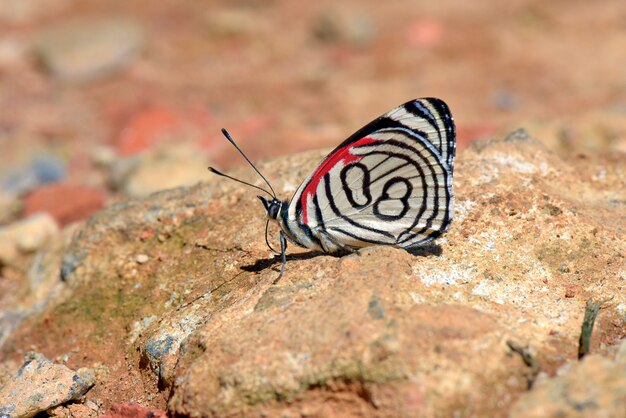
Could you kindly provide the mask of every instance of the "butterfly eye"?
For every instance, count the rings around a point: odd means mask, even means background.
[[[277,219],[280,209],[280,202],[277,200],[273,200],[269,208],[268,212],[268,216],[273,219]]]

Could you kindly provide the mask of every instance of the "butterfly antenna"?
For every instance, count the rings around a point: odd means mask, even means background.
[[[271,194],[275,199],[276,195],[276,194],[274,190],[269,182],[248,158],[238,146],[234,141],[226,129],[222,128],[221,131],[223,134],[227,139],[237,150],[250,165],[265,182],[269,187],[272,192]]]
[[[244,181],[233,177],[223,173],[212,167],[208,167],[208,170],[213,173],[230,179],[235,181],[260,190],[267,194],[271,196],[276,196],[266,190],[260,187]]]

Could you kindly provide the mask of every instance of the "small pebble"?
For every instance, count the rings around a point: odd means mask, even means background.
[[[147,255],[143,254],[139,254],[135,257],[135,261],[139,264],[143,264],[146,263],[149,259],[149,257]]]
[[[40,0],[0,0],[0,26],[7,23],[21,25],[34,22],[35,20],[43,17],[56,16],[68,6],[70,2],[66,0],[47,0],[43,2]]]
[[[164,147],[153,151],[143,157],[133,171],[124,179],[125,183],[121,184],[121,189],[129,195],[135,197],[142,197],[160,190],[184,186],[190,186],[206,179],[206,172],[207,159],[197,148],[191,145],[180,144],[175,147]]]
[[[16,40],[10,39],[0,39],[0,68],[6,68],[17,65],[24,59],[24,45],[20,42]]]
[[[336,8],[338,9],[327,10],[318,17],[313,27],[313,34],[320,41],[329,43],[340,42],[348,43],[360,47],[368,46],[372,41],[375,35],[375,29],[374,24],[370,16],[359,10]]]
[[[40,34],[34,48],[42,62],[51,74],[61,79],[69,81],[82,81],[107,76],[128,65],[142,46],[142,30],[133,22],[120,19],[99,19],[95,20],[83,19],[72,22],[65,22],[59,26],[47,30]]]
[[[62,180],[65,176],[65,170],[64,163],[57,157],[53,155],[42,155],[34,158],[31,163],[31,168],[40,184],[55,182]]]
[[[14,24],[21,24],[32,21],[33,19],[37,17],[42,8],[40,4],[34,0],[22,0],[18,1],[10,0],[0,0],[0,21],[8,22]],[[43,9],[47,9],[44,6]]]
[[[142,398],[137,399],[130,399],[128,404],[115,404],[111,406],[111,412],[101,417],[103,418],[130,417],[143,417],[164,418],[168,417],[166,413],[162,411],[149,409],[141,406]]]
[[[117,159],[117,155],[113,147],[106,146],[101,145],[93,147],[91,154],[91,157],[96,166],[104,168],[110,167]]]
[[[228,37],[235,37],[252,35],[259,24],[259,19],[252,11],[245,9],[228,9],[220,11],[211,10],[211,13],[207,16],[206,25],[209,32],[217,36]]]
[[[122,157],[115,160],[108,166],[108,182],[110,187],[114,190],[120,190],[124,188],[129,179],[140,166],[144,157],[139,155],[134,155],[132,156]]]
[[[65,168],[64,164],[57,156],[49,154],[43,154],[35,157],[25,165],[14,168],[2,176],[2,187],[5,191],[13,194],[20,195],[28,192],[43,184],[55,182],[62,180],[65,176]]]
[[[15,195],[0,190],[0,224],[6,224],[18,214],[20,206],[19,199]]]
[[[52,237],[56,236],[59,232],[59,227],[55,220],[49,215],[45,213],[39,213],[29,217],[26,221],[22,223],[16,243],[19,251],[26,253],[34,252],[40,248]]]
[[[183,119],[176,110],[163,106],[152,106],[141,110],[131,116],[129,120],[122,129],[116,139],[116,153],[122,156],[129,156],[143,153],[151,150],[168,135],[178,131],[183,125]]]
[[[59,234],[59,227],[55,220],[50,215],[43,213],[37,213],[27,218],[4,227],[0,228],[0,262],[9,263],[15,259],[19,252],[27,253],[34,252],[39,249],[46,243],[55,237]]]
[[[406,36],[407,42],[410,46],[418,48],[432,48],[438,45],[442,42],[445,31],[445,26],[440,23],[439,21],[430,19],[426,19],[417,21],[410,24],[407,30]]]
[[[493,101],[496,107],[499,109],[507,111],[512,111],[516,109],[519,105],[519,99],[516,95],[509,91],[505,90],[497,90],[493,95]]]
[[[27,216],[39,212],[46,212],[53,216],[59,224],[66,225],[75,221],[84,219],[101,209],[104,205],[106,200],[106,195],[104,191],[98,188],[63,182],[42,186],[33,191],[26,196],[24,200],[24,215]]]

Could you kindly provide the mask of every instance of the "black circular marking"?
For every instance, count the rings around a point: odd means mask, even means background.
[[[422,200],[417,208],[417,213],[411,216],[412,220],[410,227],[402,233],[407,233],[419,222],[423,215],[428,209],[429,188],[426,185],[426,177],[431,178],[435,186],[435,195],[439,194],[436,188],[437,186],[437,179],[434,172],[434,168],[417,149],[400,142],[389,139],[386,143],[391,144],[403,149],[408,149],[412,151],[420,157],[418,160],[414,159],[407,155],[395,152],[375,150],[364,154],[363,157],[375,155],[385,155],[389,158],[395,158],[405,161],[382,175],[372,180],[370,175],[370,192],[371,194],[372,184],[379,181],[399,168],[408,164],[412,166],[417,173],[417,177],[422,193]],[[348,223],[354,226],[386,236],[391,238],[390,234],[386,231],[359,223],[350,217],[341,212],[334,202],[333,194],[330,189],[330,177],[325,180],[327,200],[334,213]],[[411,191],[403,198],[402,203],[403,211],[399,214],[387,214],[379,207],[383,200],[389,199],[384,196],[379,196],[380,203],[377,206],[378,214],[374,213],[374,207],[371,214],[384,221],[391,221],[400,219],[407,214],[411,208],[409,204],[410,195],[415,187],[411,184]],[[406,184],[411,182],[407,179],[396,176],[403,179],[402,182]],[[359,163],[366,166],[366,173],[371,171],[367,164]],[[394,182],[388,185],[386,189],[387,194],[390,187],[397,182]],[[371,241],[363,237],[361,238],[365,241]],[[398,237],[394,235],[393,240],[395,241]],[[344,192],[344,187],[341,187],[341,191]],[[374,206],[371,202],[369,207]]]
[[[395,221],[403,218],[410,209],[409,200],[413,190],[413,186],[408,179],[401,177],[394,177],[385,183],[380,197],[375,201],[372,209],[375,216],[384,221]],[[399,200],[402,205],[401,211],[397,214],[393,214],[383,213],[380,209],[380,205],[387,201],[393,200]],[[389,194],[389,189],[397,184],[404,184],[405,188],[405,191],[403,196],[399,198],[392,198]]]
[[[364,178],[357,179],[346,170],[343,174],[339,172],[334,186],[335,190],[331,190],[330,173],[324,176],[324,194],[328,205],[337,218],[359,229],[347,231],[340,226],[332,225],[332,218],[328,219],[329,223],[325,227],[363,242],[392,244],[405,246],[420,235],[425,234],[425,238],[419,241],[428,241],[444,232],[449,222],[450,189],[449,184],[452,175],[440,161],[435,145],[426,143],[404,129],[398,129],[399,139],[385,139],[386,149],[369,149],[365,152],[360,153],[361,161],[347,165],[359,164]],[[402,220],[408,221],[401,231],[395,230],[391,236],[389,229],[380,224],[362,221],[338,208],[334,198],[337,193],[343,193],[346,202],[359,212],[369,209],[371,215],[384,223]],[[368,195],[374,195],[372,200],[366,207],[361,204],[365,199],[356,197],[354,191],[359,189],[352,184],[352,200],[348,196],[347,187],[350,176],[355,184],[364,185]],[[416,173],[409,176],[405,174],[389,179],[389,175],[408,166]],[[406,189],[401,197],[397,197],[398,192],[390,189],[400,181]],[[374,164],[369,164],[363,159],[374,155],[385,156],[382,160]],[[434,230],[429,229],[444,210],[442,226]],[[394,208],[385,209],[385,204],[392,199],[400,202]],[[374,170],[380,166],[382,173],[375,174]],[[443,196],[444,202],[441,208],[439,199]],[[416,190],[422,191],[416,196],[412,196]],[[376,185],[377,182],[388,182],[382,185]],[[421,225],[419,232],[415,229],[417,225]],[[397,131],[388,128],[387,132]],[[410,140],[416,140],[415,145]],[[372,146],[362,146],[367,149]]]
[[[365,165],[359,162],[356,162],[343,167],[340,173],[340,179],[342,187],[350,204],[357,209],[361,209],[367,206],[371,203],[372,199],[370,191],[370,171]],[[360,170],[362,175],[361,180],[361,187],[354,188],[354,185],[348,183],[348,174],[354,170]],[[365,199],[364,203],[359,203],[355,197],[353,192],[353,188],[362,190],[362,195]]]

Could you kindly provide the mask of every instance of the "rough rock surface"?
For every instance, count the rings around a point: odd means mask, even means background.
[[[552,379],[543,378],[538,380],[532,391],[521,396],[519,400],[515,403],[511,411],[511,418],[570,417],[613,417],[618,418],[626,416],[626,340],[620,346],[617,357],[613,360],[597,355],[586,356],[579,364],[565,365],[563,370],[559,372],[559,376]]]
[[[0,347],[0,360],[33,343],[52,356],[69,356],[68,365],[81,363],[93,366],[99,384],[86,396],[107,411],[112,403],[133,402],[181,416],[451,416],[504,416],[535,378],[534,371],[506,346],[508,340],[528,349],[547,380],[562,366],[576,363],[578,338],[587,299],[605,300],[592,337],[591,354],[599,359],[611,358],[626,329],[626,280],[625,155],[561,158],[521,131],[501,140],[482,143],[459,154],[455,174],[456,207],[453,228],[434,245],[411,252],[385,247],[371,247],[341,258],[290,248],[285,277],[273,286],[280,264],[265,247],[263,210],[249,188],[210,176],[208,184],[165,191],[140,200],[123,202],[98,213],[77,231],[71,244],[50,263],[58,265],[64,291],[52,294],[54,302],[42,317],[25,318]],[[259,165],[285,199],[326,153],[311,152]],[[596,390],[610,399],[616,388],[599,379]],[[249,169],[241,169],[235,176],[261,184]]]
[[[6,416],[18,418],[28,418],[68,401],[78,399],[88,391],[95,383],[94,374],[88,369],[84,368],[74,371],[63,365],[55,364],[39,353],[29,352],[24,357],[25,362],[16,375],[11,378],[0,390],[0,416]]]

